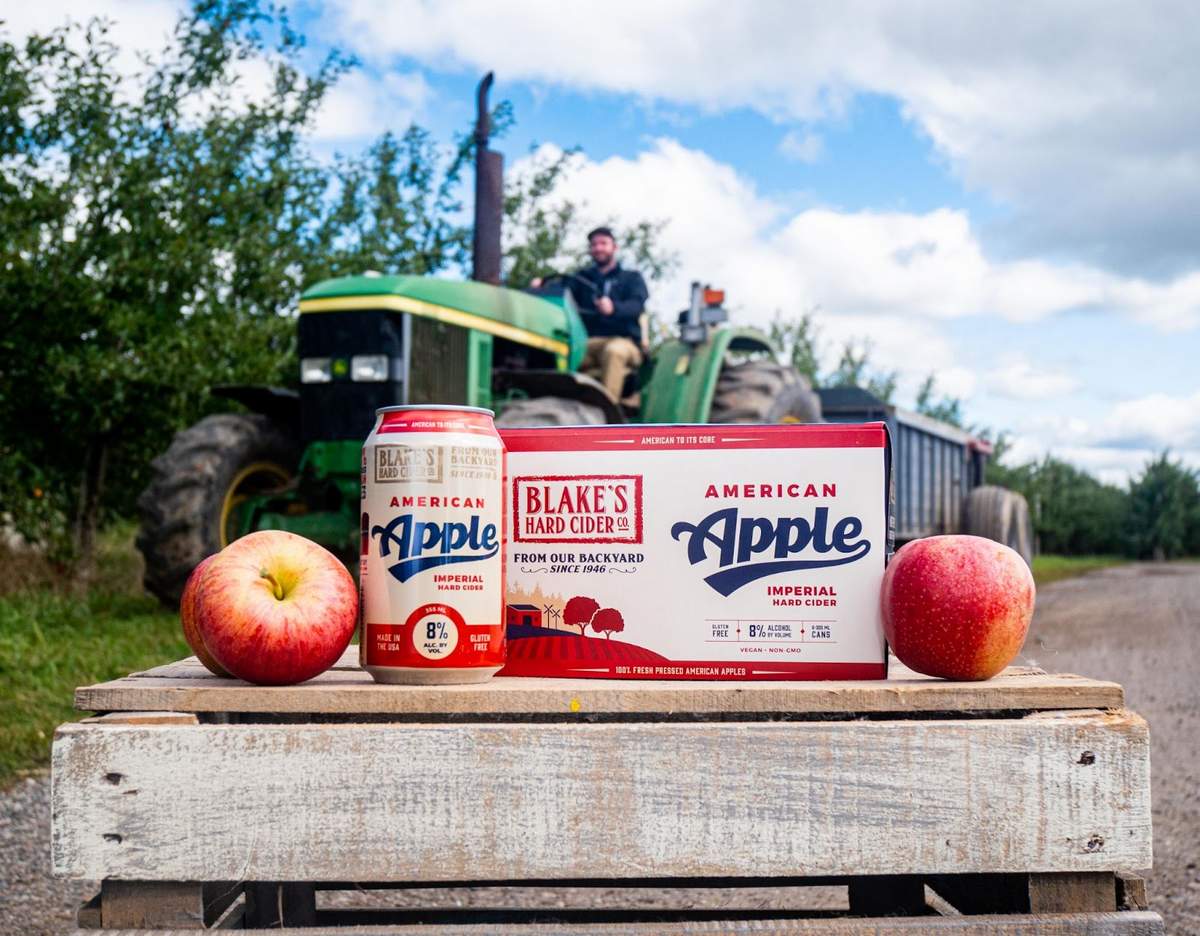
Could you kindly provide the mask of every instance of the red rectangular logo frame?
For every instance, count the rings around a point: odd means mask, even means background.
[[[643,543],[643,476],[631,474],[611,474],[561,475],[522,475],[513,477],[511,489],[513,508],[512,518],[513,526],[512,542],[536,544],[575,543],[636,545]],[[615,480],[632,481],[634,485],[634,538],[615,538],[607,536],[591,537],[531,538],[520,535],[521,514],[519,488],[520,482],[581,482]]]

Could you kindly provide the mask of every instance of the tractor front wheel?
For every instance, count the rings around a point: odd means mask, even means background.
[[[821,420],[821,401],[804,377],[791,368],[767,359],[757,359],[737,364],[727,364],[719,374],[708,421],[712,423],[815,423]]]
[[[216,414],[176,434],[168,450],[152,462],[152,480],[138,500],[141,525],[136,543],[145,561],[144,582],[146,589],[166,604],[177,605],[188,575],[200,560],[216,552],[241,534],[240,506],[251,496],[283,490],[293,478],[299,459],[299,445],[267,417],[256,414]]]
[[[530,427],[584,425],[602,425],[606,423],[605,413],[600,408],[574,399],[548,396],[513,400],[504,405],[494,424],[503,427]]]

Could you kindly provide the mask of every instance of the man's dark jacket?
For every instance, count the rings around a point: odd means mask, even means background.
[[[580,310],[588,336],[600,337],[619,336],[627,337],[638,343],[642,339],[639,319],[649,295],[643,276],[635,270],[623,270],[619,264],[605,274],[594,264],[579,271],[576,276],[597,286],[595,292],[584,284],[570,280],[570,290]],[[613,313],[607,316],[596,311],[595,298],[607,295],[613,302]]]

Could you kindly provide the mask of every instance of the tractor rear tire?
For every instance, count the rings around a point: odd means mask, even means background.
[[[137,502],[141,521],[137,545],[145,560],[144,587],[168,606],[177,606],[186,580],[197,563],[227,545],[229,513],[236,497],[281,488],[294,476],[300,453],[298,443],[267,417],[256,414],[217,414],[177,433],[167,451],[152,461],[152,480]]]
[[[1013,539],[1008,544],[1020,554],[1031,568],[1035,549],[1035,540],[1031,515],[1028,503],[1024,496],[1015,492],[1010,492],[1013,499]]]
[[[793,369],[765,358],[724,366],[718,378],[708,422],[715,423],[813,423],[821,421],[821,406],[819,398],[805,378]]]
[[[529,427],[585,425],[604,425],[607,421],[602,409],[573,399],[549,396],[514,400],[506,404],[494,422],[499,427]]]
[[[1027,501],[1022,495],[994,485],[986,485],[975,488],[968,494],[965,507],[965,532],[971,535],[981,536],[1006,545],[1018,552],[1028,565],[1032,563],[1033,549],[1033,536],[1030,514]]]

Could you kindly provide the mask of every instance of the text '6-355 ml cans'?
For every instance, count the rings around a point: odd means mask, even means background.
[[[377,681],[391,683],[460,683],[485,681],[506,662],[502,613],[504,588],[503,503],[504,448],[488,410],[470,407],[424,405],[381,408],[363,449],[360,566],[361,610],[360,663]]]

